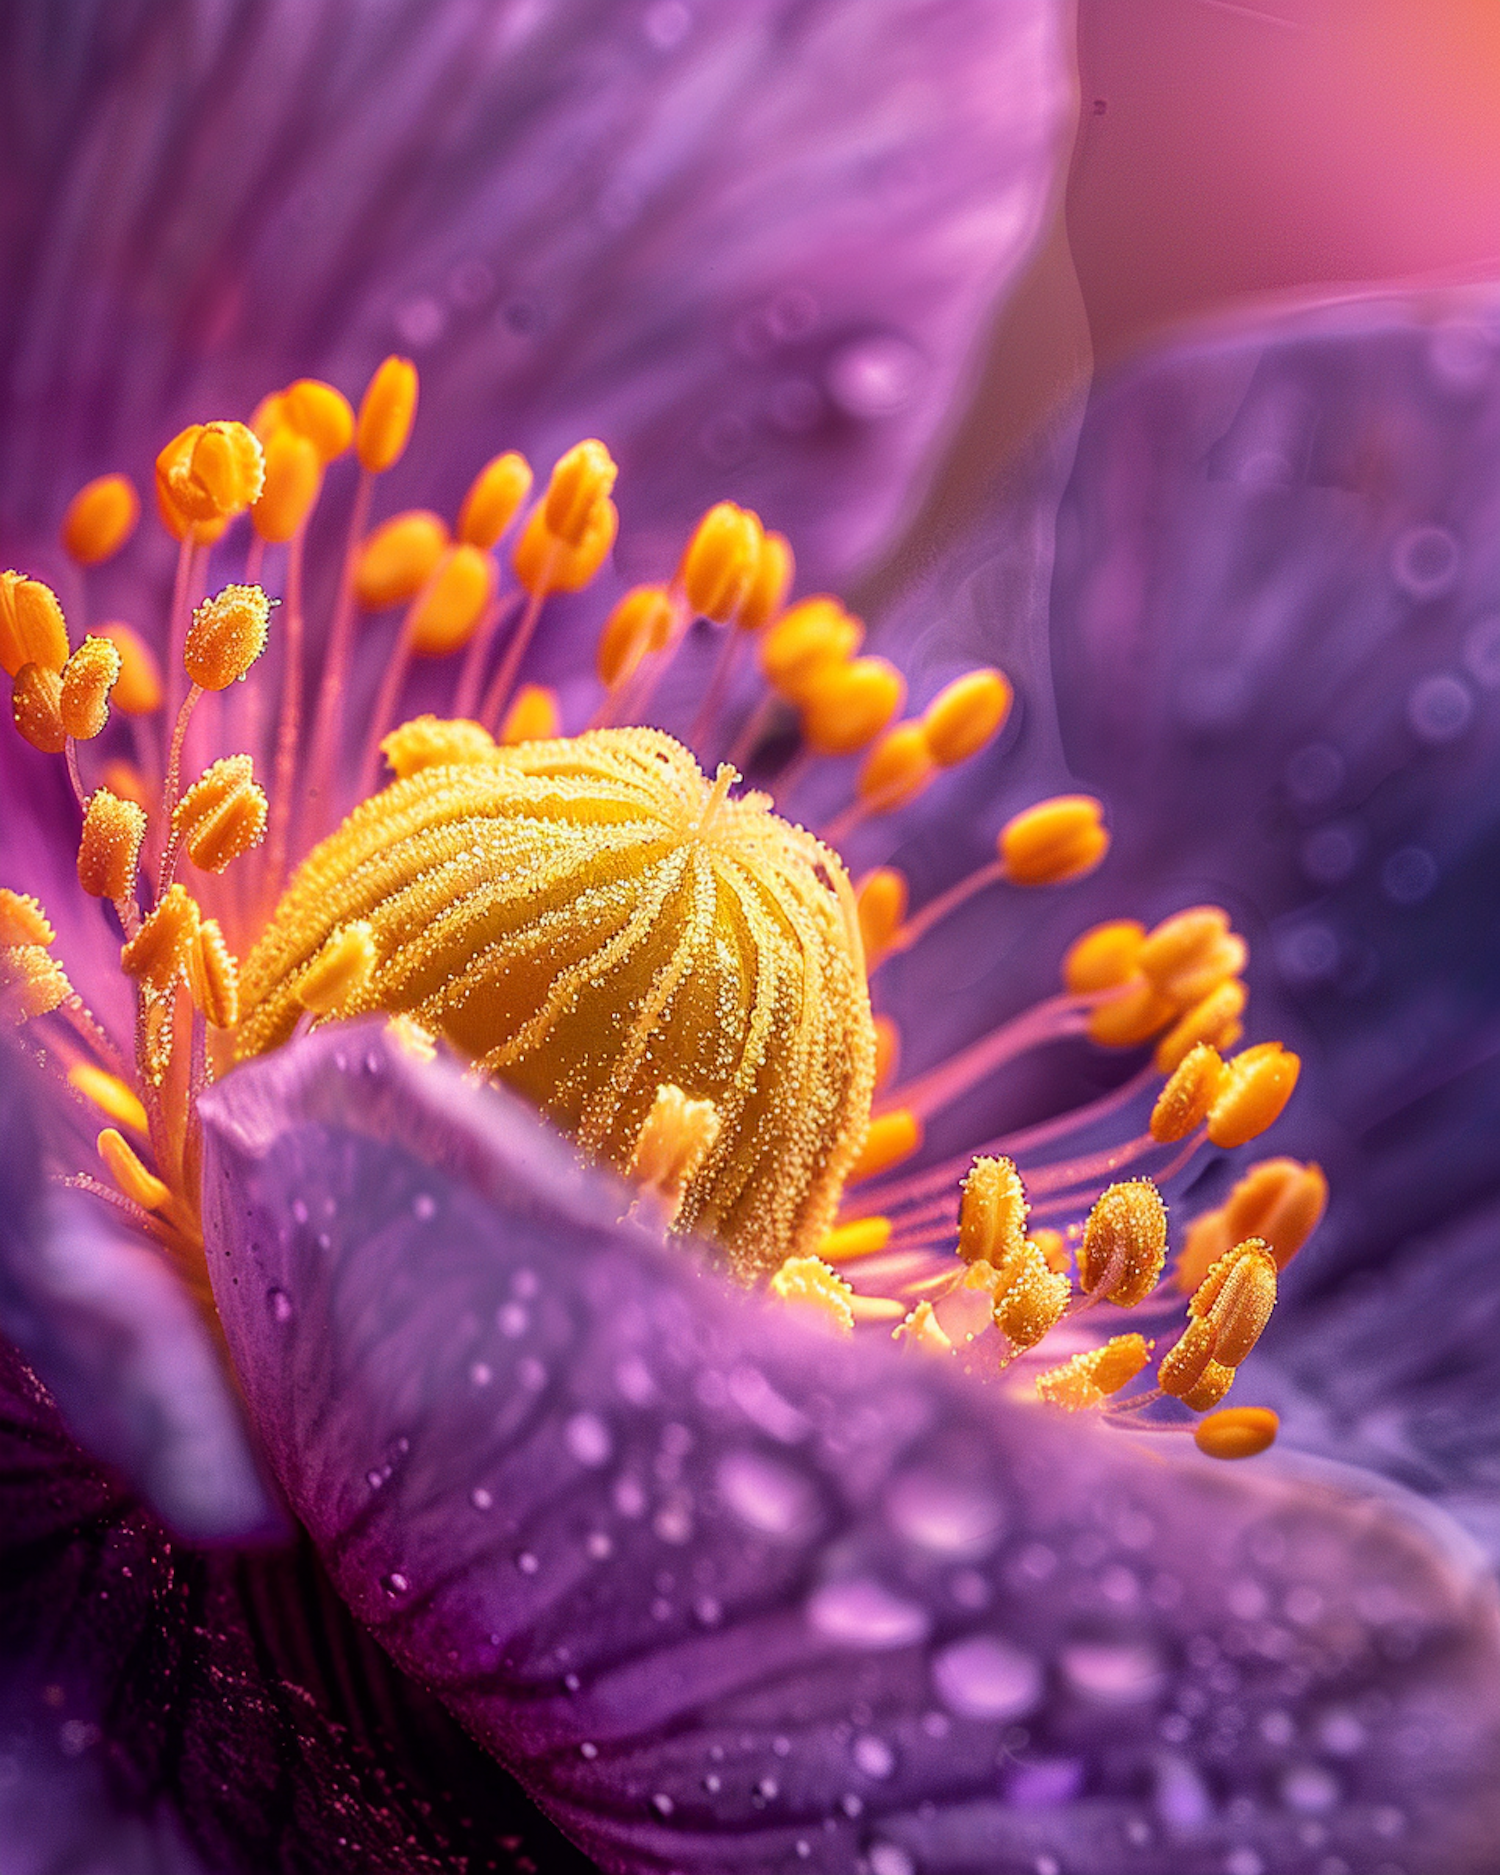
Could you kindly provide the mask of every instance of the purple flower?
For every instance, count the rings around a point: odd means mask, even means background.
[[[582,434],[603,436],[621,463],[619,573],[665,584],[677,638],[652,719],[744,764],[863,869],[898,863],[919,909],[969,882],[918,944],[909,922],[875,983],[906,1049],[895,1086],[928,1124],[921,1156],[851,1202],[895,1220],[894,1251],[848,1265],[863,1326],[847,1340],[728,1280],[519,1099],[375,1018],[328,1024],[373,982],[371,922],[339,915],[295,1038],[205,1084],[214,951],[194,923],[152,986],[168,923],[119,892],[120,928],[78,888],[79,814],[58,756],[0,737],[0,887],[36,896],[56,941],[8,927],[7,993],[30,1002],[0,1093],[0,1660],[0,1822],[23,1868],[529,1868],[965,1871],[1483,1875],[1500,1846],[1495,1526],[1489,923],[1498,636],[1491,528],[1500,317],[1490,296],[1351,304],[1207,336],[1138,366],[1031,445],[1031,479],[871,620],[921,709],[958,670],[998,662],[1018,689],[1011,728],[894,813],[862,813],[854,762],[798,754],[799,717],[728,660],[667,576],[698,513],[728,495],[792,536],[805,590],[849,576],[909,504],[993,298],[1025,258],[1052,178],[1067,66],[1059,20],[1041,0],[614,7],[154,8],[17,16],[13,242],[27,282],[8,313],[0,514],[18,566],[55,579],[71,613],[156,621],[171,566],[144,542],[82,583],[49,545],[72,490],[315,369],[353,392],[391,347],[419,356],[423,397],[400,497],[451,514],[479,462],[511,445],[547,465]],[[942,1339],[964,1345],[956,1167],[998,1138],[1028,1174],[1034,1225],[1079,1224],[1115,1173],[1156,1172],[1180,1217],[1221,1215],[1249,1155],[1140,1135],[1163,1075],[1082,1038],[1098,1003],[1054,994],[1064,948],[1099,919],[1159,920],[1210,899],[1250,938],[1248,1040],[1282,1034],[1307,1068],[1271,1146],[1326,1166],[1335,1199],[1239,1384],[1284,1417],[1276,1453],[1245,1467],[1200,1457],[1172,1400],[1063,1416],[1037,1403],[1025,1308],[1114,1286],[1036,1235],[1022,1288],[991,1287],[968,1359],[890,1347],[879,1322],[940,1294]],[[990,863],[996,827],[1044,793],[1088,788],[1108,803],[1112,853],[1036,865],[1088,883],[1024,897],[1027,850]],[[338,762],[320,795],[316,746],[270,812],[296,859],[360,792],[374,626],[337,697]],[[600,706],[592,659],[609,573],[587,596],[549,600],[525,673],[553,684],[570,731]],[[247,686],[185,718],[190,774],[245,739],[269,780],[278,739]],[[306,540],[309,630],[338,608],[340,470]],[[1060,1355],[1141,1322],[1164,1349],[1183,1323],[1174,1291],[1137,1318],[1103,1301],[1063,1323]],[[232,883],[183,867],[204,907],[253,939],[269,911]],[[283,671],[303,539],[255,558],[287,602],[272,631]],[[105,754],[162,764],[113,730],[66,752],[98,787]],[[399,715],[451,698],[453,666],[429,665]],[[245,576],[244,526],[215,550],[213,588]],[[68,707],[19,673],[20,714]],[[1156,1032],[1199,1004],[1157,989]],[[198,860],[231,823],[187,820]],[[94,1017],[128,1057],[113,1088]],[[52,996],[59,960],[93,1017]]]

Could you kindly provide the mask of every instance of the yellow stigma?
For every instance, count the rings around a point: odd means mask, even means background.
[[[680,578],[689,603],[695,612],[722,624],[730,621],[751,589],[759,568],[765,536],[758,516],[730,502],[719,502],[709,509],[699,522],[681,561]]]
[[[728,797],[731,769],[710,785],[689,753],[661,732],[628,728],[497,749],[477,761],[422,767],[365,803],[303,865],[243,970],[239,1056],[254,1055],[288,1040],[305,1006],[300,989],[324,947],[350,926],[367,925],[374,953],[369,979],[339,1013],[379,1010],[406,1015],[527,1096],[589,1153],[627,1171],[662,1086],[713,1105],[720,1120],[717,1138],[685,1190],[675,1227],[719,1239],[742,1274],[767,1273],[820,1245],[867,1129],[876,1051],[852,895],[839,860],[813,838],[771,814],[763,796]]]
[[[686,1190],[716,1142],[720,1129],[719,1113],[711,1101],[689,1098],[679,1086],[667,1085],[660,1087],[638,1135],[627,1171],[627,1177],[655,1200],[665,1222],[675,1221]]]

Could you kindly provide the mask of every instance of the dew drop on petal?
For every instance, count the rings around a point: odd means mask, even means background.
[[[804,1533],[817,1521],[817,1498],[812,1486],[800,1472],[780,1461],[755,1452],[734,1450],[724,1457],[717,1468],[716,1481],[720,1495],[731,1512],[750,1529],[774,1537],[789,1537]]]
[[[999,1540],[1005,1526],[1002,1506],[991,1496],[936,1474],[919,1472],[906,1474],[894,1481],[887,1498],[887,1509],[895,1529],[908,1541],[935,1554],[971,1560],[987,1554]]]
[[[652,1807],[664,1818],[672,1815],[676,1806],[671,1797],[665,1793],[656,1793],[652,1799]]]
[[[1472,693],[1460,679],[1448,673],[1438,673],[1420,680],[1410,692],[1407,701],[1407,720],[1414,734],[1422,741],[1431,745],[1442,745],[1460,736],[1470,721],[1474,705]]]
[[[875,1651],[906,1647],[924,1639],[929,1629],[928,1613],[919,1605],[902,1599],[871,1578],[852,1578],[823,1585],[810,1596],[805,1610],[811,1628],[826,1639],[847,1646]]]
[[[905,407],[917,391],[925,371],[925,361],[915,345],[896,334],[873,334],[851,341],[834,352],[824,367],[825,386],[834,403],[847,415],[865,422],[893,415]]]
[[[866,1776],[875,1780],[883,1780],[889,1777],[895,1769],[895,1754],[888,1741],[871,1734],[862,1734],[856,1737],[851,1748],[851,1755],[856,1766]]]
[[[1333,1810],[1341,1799],[1340,1783],[1329,1770],[1316,1764],[1294,1766],[1281,1780],[1281,1795],[1286,1808],[1302,1815],[1321,1815]]]
[[[293,1317],[293,1305],[290,1297],[284,1289],[279,1286],[274,1285],[267,1289],[267,1304],[273,1320],[279,1323],[286,1323]]]
[[[412,1200],[412,1212],[419,1221],[429,1221],[436,1215],[437,1205],[435,1198],[430,1193],[420,1192]]]
[[[867,1857],[871,1875],[916,1875],[916,1864],[909,1852],[899,1845],[885,1841],[877,1841],[870,1846]]]
[[[516,1556],[515,1561],[517,1570],[524,1575],[532,1576],[538,1573],[540,1566],[539,1560],[533,1551],[522,1551]]]
[[[957,1716],[976,1719],[1017,1719],[1035,1708],[1043,1691],[1043,1671],[1037,1659],[993,1635],[980,1634],[961,1639],[940,1651],[932,1661],[933,1682],[943,1703]]]
[[[1165,1681],[1164,1665],[1155,1649],[1142,1642],[1081,1642],[1070,1643],[1061,1653],[1061,1666],[1065,1679],[1074,1691],[1095,1702],[1111,1705],[1127,1705],[1150,1699],[1160,1691]]]
[[[564,1440],[571,1455],[579,1463],[590,1468],[596,1468],[607,1463],[613,1452],[613,1439],[608,1426],[598,1415],[588,1411],[580,1411],[569,1417],[564,1429]]]
[[[482,1512],[490,1510],[493,1506],[494,1501],[492,1493],[487,1489],[481,1486],[475,1486],[469,1495],[474,1508]]]
[[[476,1361],[471,1366],[469,1370],[469,1377],[472,1384],[479,1389],[489,1386],[493,1379],[493,1370],[486,1362]]]
[[[407,1576],[397,1571],[393,1571],[380,1577],[380,1586],[386,1595],[394,1599],[406,1593],[410,1586]]]
[[[1392,575],[1398,587],[1413,598],[1423,601],[1434,599],[1449,591],[1458,579],[1461,563],[1459,543],[1448,530],[1434,525],[1422,525],[1405,530],[1393,544],[1391,563]]]

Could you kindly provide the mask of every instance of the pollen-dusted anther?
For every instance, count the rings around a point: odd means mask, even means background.
[[[412,651],[422,657],[444,657],[459,649],[471,639],[495,591],[497,571],[493,557],[474,546],[464,543],[447,549],[412,608]]]
[[[1210,1322],[1198,1317],[1190,1317],[1182,1334],[1162,1358],[1158,1366],[1158,1384],[1164,1392],[1180,1399],[1193,1390],[1212,1364],[1216,1334]]]
[[[251,511],[251,523],[258,537],[269,543],[282,543],[290,540],[304,522],[318,498],[322,485],[323,466],[317,446],[310,438],[289,427],[276,428],[264,444],[264,486]]]
[[[1072,1269],[1072,1259],[1067,1247],[1067,1240],[1061,1231],[1047,1227],[1041,1227],[1028,1233],[1028,1242],[1035,1246],[1054,1273],[1065,1274]]]
[[[112,707],[126,715],[150,715],[161,707],[164,692],[159,664],[152,650],[128,624],[113,622],[101,625],[97,635],[113,644],[120,655],[120,671],[111,695]]]
[[[1003,1273],[1024,1257],[1029,1206],[1021,1176],[1014,1162],[1006,1157],[976,1156],[963,1182],[959,1214],[957,1252],[968,1264],[984,1260]]]
[[[1227,1063],[1225,1076],[1208,1117],[1209,1139],[1216,1145],[1226,1149],[1244,1145],[1268,1129],[1284,1110],[1300,1075],[1300,1058],[1274,1041],[1248,1048]]]
[[[33,945],[48,947],[55,941],[55,931],[39,901],[33,896],[18,893],[9,888],[0,888],[0,946]]]
[[[1134,1307],[1154,1289],[1164,1266],[1167,1238],[1167,1213],[1156,1186],[1146,1178],[1117,1183],[1108,1187],[1090,1210],[1078,1252],[1079,1284],[1087,1294],[1101,1293],[1121,1307]]]
[[[0,1005],[7,1019],[13,1022],[23,1022],[51,1013],[74,993],[63,969],[42,944],[24,944],[0,946]]]
[[[924,1130],[920,1117],[902,1107],[880,1115],[871,1120],[862,1145],[847,1172],[848,1183],[877,1176],[914,1154],[922,1145]]]
[[[769,1290],[779,1301],[795,1306],[809,1319],[842,1334],[853,1333],[852,1287],[821,1259],[813,1255],[788,1258],[770,1278]]]
[[[67,1070],[67,1082],[76,1092],[117,1125],[127,1126],[143,1137],[148,1133],[148,1118],[144,1106],[130,1087],[118,1077],[88,1062],[77,1062]]]
[[[1193,1436],[1198,1449],[1208,1456],[1220,1460],[1230,1461],[1253,1457],[1266,1450],[1275,1442],[1279,1429],[1279,1417],[1274,1410],[1262,1407],[1238,1407],[1212,1412],[1195,1426]]]
[[[263,840],[269,815],[266,794],[253,779],[252,757],[243,753],[216,760],[184,794],[172,814],[173,837],[182,842],[192,863],[204,871],[219,873]]]
[[[1065,988],[1073,995],[1087,995],[1110,989],[1120,988],[1139,978],[1138,960],[1145,933],[1145,927],[1135,920],[1110,920],[1085,930],[1069,947],[1063,957],[1061,973]]]
[[[1059,1365],[1037,1376],[1035,1384],[1038,1395],[1049,1404],[1070,1412],[1093,1409],[1127,1385],[1148,1365],[1150,1346],[1139,1333],[1114,1336],[1097,1348],[1081,1351]]]
[[[1040,1342],[1062,1318],[1073,1296],[1068,1278],[1051,1271],[1039,1249],[1024,1243],[1018,1263],[1003,1289],[997,1294],[994,1306],[994,1322],[1015,1353],[1023,1353]]]
[[[645,656],[663,649],[669,643],[678,613],[666,589],[659,585],[640,585],[629,590],[613,607],[600,631],[596,655],[596,671],[605,688],[614,688],[632,676]]]
[[[527,742],[552,739],[559,735],[561,724],[558,694],[548,686],[526,684],[519,687],[500,726],[497,740],[505,747]]]
[[[105,1128],[97,1135],[97,1150],[118,1189],[126,1196],[150,1212],[160,1211],[169,1203],[171,1196],[170,1187],[144,1165],[132,1147],[115,1128]]]
[[[1236,977],[1221,982],[1198,1003],[1189,1008],[1160,1039],[1153,1058],[1158,1072],[1169,1076],[1195,1045],[1206,1042],[1222,1052],[1233,1045],[1243,1033],[1241,1019],[1247,1000],[1246,986]]]
[[[909,721],[892,725],[874,742],[861,765],[857,781],[857,795],[862,808],[869,813],[889,812],[912,801],[927,787],[939,771],[932,759],[921,722]]]
[[[42,753],[60,754],[67,746],[68,734],[61,715],[61,678],[57,672],[34,663],[27,663],[15,674],[12,698],[12,713],[15,727],[25,741]]]
[[[409,601],[420,592],[436,568],[449,544],[448,528],[442,517],[426,509],[399,512],[371,532],[362,542],[355,565],[354,582],[355,597],[362,610],[373,611]]]
[[[322,464],[326,465],[344,453],[350,446],[354,436],[355,416],[349,401],[336,387],[321,380],[304,378],[296,381],[276,397],[276,413],[280,425],[290,429],[312,442]]]
[[[1033,887],[1063,883],[1082,877],[1099,865],[1109,849],[1109,834],[1102,821],[1102,803],[1087,795],[1065,795],[1047,799],[1011,818],[1000,831],[997,848],[1008,879],[1015,885]]]
[[[892,1339],[899,1344],[932,1355],[946,1355],[953,1353],[953,1343],[941,1326],[930,1302],[922,1301],[892,1330]]]
[[[1188,1137],[1207,1118],[1226,1071],[1224,1062],[1216,1050],[1207,1044],[1199,1043],[1191,1049],[1168,1079],[1153,1107],[1149,1127],[1152,1138],[1161,1143],[1172,1143]]]
[[[414,364],[404,357],[390,355],[377,368],[362,397],[355,426],[355,449],[362,468],[370,474],[383,473],[395,465],[407,446],[415,416],[419,391],[418,373]]]
[[[723,796],[683,747],[659,732],[632,727],[499,748],[483,763],[424,768],[363,803],[304,863],[243,970],[239,1055],[257,1054],[290,1038],[300,1017],[299,976],[330,935],[356,919],[372,925],[380,958],[360,1008],[407,1014],[534,1103],[587,1153],[624,1171],[659,1086],[673,1082],[712,1102],[722,1116],[721,1138],[685,1194],[678,1227],[718,1239],[744,1277],[768,1275],[789,1255],[814,1253],[835,1216],[845,1179],[868,1123],[875,1049],[852,892],[836,854],[770,812],[764,795]]]
[[[545,504],[535,507],[512,553],[512,567],[521,586],[536,598],[555,591],[581,591],[596,576],[613,547],[618,529],[618,512],[613,502],[605,498],[595,503],[580,541],[573,546],[552,533],[546,522]]]
[[[552,470],[541,508],[549,535],[571,547],[580,547],[588,533],[595,510],[611,496],[619,470],[604,443],[592,437],[575,444],[560,457]]]
[[[61,675],[59,712],[64,731],[78,740],[90,740],[100,734],[108,720],[112,692],[120,674],[122,662],[118,647],[106,637],[89,635],[70,656]]]
[[[136,934],[121,950],[121,967],[125,974],[154,992],[164,992],[186,976],[190,951],[201,922],[198,905],[180,884],[173,884],[147,917]]]
[[[864,636],[864,624],[831,596],[821,595],[798,602],[770,626],[759,643],[759,659],[762,673],[774,691],[793,703],[805,703],[811,685],[821,674],[846,662],[859,648]]]
[[[1175,1015],[1175,1006],[1143,977],[1135,977],[1091,1011],[1087,1020],[1087,1035],[1098,1045],[1110,1047],[1135,1047],[1159,1032]]]
[[[908,888],[905,876],[898,868],[883,866],[877,868],[861,882],[857,896],[858,918],[867,967],[871,967],[887,950],[899,931],[905,918],[908,902]]]
[[[147,815],[142,807],[101,786],[90,795],[86,803],[77,861],[77,874],[83,890],[91,896],[120,903],[130,900],[135,894],[141,848],[147,828]]]
[[[230,584],[195,609],[184,648],[184,666],[190,679],[203,690],[219,691],[242,679],[262,653],[266,642],[271,602],[259,585]]]
[[[517,451],[507,451],[492,458],[478,473],[466,494],[458,516],[457,533],[460,541],[487,552],[492,550],[507,530],[530,493],[533,483],[533,472],[527,459]]]
[[[1213,1359],[1226,1367],[1238,1367],[1255,1345],[1271,1316],[1277,1296],[1277,1272],[1274,1260],[1263,1240],[1254,1237],[1234,1247],[1212,1267],[1188,1305],[1191,1316],[1206,1320],[1213,1331]]]
[[[876,1215],[853,1220],[834,1227],[826,1234],[818,1248],[818,1255],[828,1263],[850,1262],[879,1253],[885,1249],[891,1238],[893,1226],[890,1217]]]
[[[875,1016],[875,1085],[877,1089],[888,1085],[893,1077],[899,1062],[901,1046],[900,1033],[895,1021],[887,1015]]]
[[[85,567],[99,564],[117,554],[129,540],[139,520],[140,499],[133,483],[125,474],[113,473],[96,477],[81,488],[67,506],[60,531],[61,543],[71,559]]]
[[[1239,975],[1249,956],[1244,940],[1231,930],[1229,915],[1218,906],[1195,906],[1169,917],[1151,930],[1142,944],[1137,967],[1170,999],[1184,1009],[1198,1003],[1225,979]]]
[[[1235,1368],[1210,1360],[1197,1381],[1178,1396],[1182,1404],[1194,1412],[1206,1412],[1218,1405],[1231,1389],[1236,1375]]]
[[[625,1176],[653,1196],[668,1224],[675,1220],[686,1191],[717,1142],[721,1129],[721,1117],[712,1100],[693,1099],[675,1084],[660,1086],[638,1134]]]
[[[678,576],[692,611],[720,623],[728,623],[752,587],[759,566],[765,535],[758,516],[726,500],[711,507],[700,520],[683,555]]]
[[[296,986],[297,999],[302,1008],[323,1017],[347,1014],[369,988],[380,959],[372,926],[367,920],[354,920],[333,931],[301,974]]]
[[[496,746],[493,736],[479,724],[465,719],[441,719],[426,713],[401,724],[383,738],[379,748],[398,779],[404,778],[426,768],[486,761],[493,755]]]
[[[1264,1240],[1279,1269],[1284,1269],[1309,1238],[1325,1211],[1329,1191],[1326,1177],[1317,1163],[1304,1163],[1288,1158],[1277,1158],[1253,1164],[1232,1189],[1222,1209],[1224,1227],[1231,1242],[1254,1236]]]
[[[783,609],[795,575],[795,561],[791,545],[784,535],[771,530],[763,534],[755,570],[736,610],[735,623],[741,630],[752,633],[761,632]]]
[[[813,751],[826,756],[849,756],[867,747],[901,709],[906,693],[905,678],[888,660],[870,655],[823,667],[808,679],[801,699],[803,736]]]
[[[259,439],[247,425],[232,420],[190,425],[167,444],[155,460],[158,493],[163,510],[185,527],[224,520],[248,509],[260,496],[264,483],[264,453]]]
[[[13,679],[26,664],[34,664],[47,671],[60,674],[69,655],[69,641],[63,611],[55,593],[46,584],[11,571],[0,575],[0,663]]]
[[[949,683],[928,705],[920,721],[923,733],[932,760],[943,769],[960,764],[979,752],[1003,727],[1013,703],[1013,688],[1003,673],[991,666],[973,670]]]
[[[217,920],[207,919],[200,924],[189,953],[187,971],[189,991],[194,1004],[210,1026],[220,1030],[229,1030],[237,1025],[239,1014],[239,991],[238,966],[225,940]]]

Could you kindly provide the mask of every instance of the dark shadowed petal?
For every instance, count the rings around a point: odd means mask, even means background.
[[[244,1540],[282,1527],[259,1478],[239,1407],[201,1314],[175,1271],[141,1235],[116,1225],[99,1199],[45,1185],[35,1107],[43,1092],[8,1045],[0,1059],[0,1329],[20,1349],[54,1395],[80,1440],[132,1477],[144,1497],[185,1537],[202,1541]]]
[[[59,8],[34,0],[7,10],[2,47],[11,187],[3,211],[7,278],[27,282],[3,313],[4,420],[0,472],[9,524],[50,537],[68,481],[107,467],[140,470],[179,422],[247,407],[290,376],[319,371],[353,390],[384,351],[411,352],[424,369],[424,417],[406,486],[422,502],[451,503],[488,453],[513,443],[547,456],[584,434],[600,434],[620,453],[627,540],[659,570],[710,490],[754,502],[771,524],[795,528],[806,573],[822,582],[880,539],[946,411],[981,320],[1028,250],[1050,188],[1072,89],[1059,0],[749,0],[733,7],[678,0],[444,0],[352,7],[343,0],[260,0]]]
[[[1264,1464],[1233,1471],[1047,1419],[877,1344],[828,1343],[613,1221],[622,1199],[512,1100],[405,1057],[370,1026],[298,1043],[225,1079],[207,1100],[214,1279],[227,1335],[277,1471],[348,1602],[403,1665],[427,1681],[608,1869],[945,1871],[1301,1875],[1382,1864],[1446,1875],[1494,1866],[1499,1638],[1493,1589],[1437,1518],[1347,1475]]]

